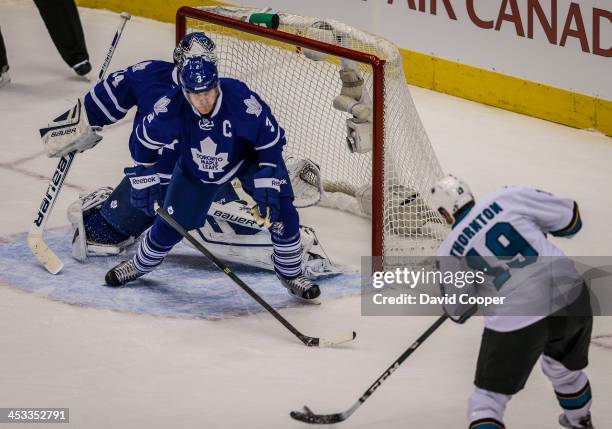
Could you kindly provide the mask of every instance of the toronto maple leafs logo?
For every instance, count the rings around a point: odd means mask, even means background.
[[[214,122],[206,118],[202,118],[198,123],[199,128],[205,131],[209,131],[213,129],[214,127]]]
[[[217,145],[210,137],[206,137],[204,140],[200,141],[200,151],[196,148],[191,148],[191,151],[194,162],[198,165],[198,170],[208,172],[210,180],[214,178],[214,173],[223,172],[225,167],[229,164],[228,159],[228,153],[216,153]]]
[[[154,104],[154,113],[157,115],[168,112],[167,106],[169,105],[170,101],[171,100],[167,97],[165,96],[160,99]]]
[[[247,107],[246,112],[246,113],[255,115],[258,118],[262,111],[262,107],[261,105],[253,95],[251,95],[249,99],[245,99],[244,102]]]
[[[152,63],[152,61],[147,61],[143,62],[136,64],[133,66],[132,67],[133,72],[139,71],[140,70],[144,70],[148,65]]]

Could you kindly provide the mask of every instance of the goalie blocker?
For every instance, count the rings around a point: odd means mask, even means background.
[[[75,259],[83,262],[90,256],[106,256],[122,254],[152,223],[154,218],[135,208],[130,203],[130,185],[126,177],[114,190],[110,187],[103,187],[81,197],[68,207],[68,218],[73,227],[72,254]],[[226,189],[211,206],[204,225],[191,233],[217,256],[226,261],[269,270],[274,270],[271,258],[273,250],[270,234],[267,229],[258,225],[250,210],[250,204],[241,200],[229,184]],[[321,184],[319,168],[309,160],[299,160],[289,163],[290,179],[296,190],[296,207],[307,207],[315,204],[319,201],[321,193]],[[311,279],[318,277],[331,275],[339,273],[324,252],[312,227],[301,226],[300,231],[303,246],[302,263],[304,274]]]

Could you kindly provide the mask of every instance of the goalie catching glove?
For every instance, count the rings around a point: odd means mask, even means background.
[[[82,152],[95,146],[98,142],[102,140],[102,136],[95,132],[101,128],[90,126],[84,106],[80,98],[74,107],[57,118],[46,127],[39,130],[48,157],[62,157],[74,151]]]
[[[281,181],[277,176],[276,167],[265,166],[253,175],[254,183],[253,193],[252,197],[256,204],[251,210],[256,223],[260,226],[268,228],[279,219],[280,205],[279,197]]]

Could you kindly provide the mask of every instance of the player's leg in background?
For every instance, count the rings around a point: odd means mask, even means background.
[[[4,86],[10,82],[10,78],[8,72],[9,68],[7,56],[6,49],[2,35],[1,28],[0,31],[0,87]]]
[[[500,332],[485,328],[482,337],[474,384],[475,388],[468,401],[468,420],[470,429],[480,429],[505,428],[503,421],[506,405],[513,395],[522,390],[532,370],[546,346],[548,335],[548,328],[546,318],[524,328],[508,332]]]
[[[571,316],[562,316],[554,315],[548,318],[550,326],[550,338],[541,361],[542,370],[551,382],[563,413],[559,418],[559,423],[565,427],[572,428],[592,428],[590,413],[592,394],[588,377],[583,370],[588,364],[588,358],[593,321],[588,293],[585,287],[582,294],[574,303],[560,311]]]
[[[293,295],[308,301],[315,302],[320,294],[319,286],[303,275],[303,250],[301,240],[299,215],[297,210],[293,204],[294,196],[288,172],[282,158],[277,161],[276,176],[281,182],[279,197],[279,218],[269,229],[273,246],[273,253],[272,258],[275,271],[281,282],[288,290]],[[243,188],[248,193],[252,195],[254,184],[252,176],[258,169],[258,165],[253,165],[245,173],[240,176]]]
[[[73,0],[33,0],[37,7],[55,46],[63,59],[68,65],[74,69],[77,74],[83,76],[91,71],[91,66],[89,62],[89,56],[81,23],[77,8]]]

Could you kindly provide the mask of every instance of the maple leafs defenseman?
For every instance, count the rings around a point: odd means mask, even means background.
[[[140,157],[138,147],[145,142],[140,127],[147,114],[159,115],[166,112],[169,99],[162,96],[178,85],[177,64],[194,55],[203,56],[215,61],[214,43],[202,33],[191,33],[183,38],[174,52],[175,63],[154,60],[142,62],[114,73],[91,89],[75,107],[40,131],[49,156],[61,156],[73,150],[82,151],[94,146],[102,138],[95,132],[105,126],[121,120],[130,108],[137,107],[129,142],[130,151],[137,167],[125,169],[130,175],[135,170],[148,172],[149,180],[159,184],[161,202],[179,156],[174,144],[163,147],[155,165]],[[139,204],[147,204],[149,200],[134,200],[130,179],[127,175],[116,188],[103,187],[83,196],[69,206],[68,216],[74,228],[72,254],[78,260],[85,261],[88,256],[102,256],[122,253],[140,235],[153,224],[154,217],[138,208]],[[261,268],[274,269],[271,262],[272,246],[268,230],[257,225],[245,202],[240,201],[229,182],[213,204],[204,223],[196,235],[224,259]],[[312,229],[302,226],[302,263],[305,273],[311,277],[333,273],[333,267],[322,251]]]
[[[212,203],[223,187],[235,177],[240,178],[244,190],[257,202],[253,213],[259,225],[270,229],[273,246],[273,259],[275,271],[282,284],[295,296],[309,301],[316,300],[320,293],[319,287],[303,275],[302,264],[302,248],[299,227],[299,215],[293,204],[294,195],[282,154],[285,142],[284,131],[278,124],[269,107],[241,81],[218,77],[216,64],[205,57],[187,58],[179,72],[180,87],[171,89],[164,97],[169,100],[164,112],[152,112],[143,118],[137,131],[138,143],[134,155],[135,159],[145,163],[156,163],[159,157],[159,150],[174,144],[180,158],[173,172],[163,203],[165,210],[186,229],[197,228],[203,224]],[[106,280],[109,285],[118,286],[129,282],[155,269],[173,247],[182,237],[158,216],[142,241],[134,258],[118,265],[107,273]],[[157,187],[157,183],[145,184],[132,182],[134,188],[151,189]],[[146,172],[136,170],[133,179],[146,177]]]
[[[474,429],[502,429],[505,408],[510,399],[523,388],[537,360],[541,358],[542,371],[551,382],[563,412],[559,418],[561,426],[576,429],[593,429],[590,413],[592,395],[588,378],[583,370],[587,365],[593,319],[588,290],[571,260],[547,238],[546,234],[570,238],[581,229],[582,224],[577,203],[570,199],[557,197],[546,192],[522,187],[507,187],[499,189],[476,202],[467,184],[450,174],[436,183],[430,194],[432,204],[453,228],[438,250],[439,271],[476,270],[486,273],[487,281],[474,287],[457,287],[453,284],[441,284],[443,293],[449,297],[466,293],[479,297],[506,296],[504,305],[484,309],[485,326],[476,369],[475,388],[468,401],[469,428]],[[452,319],[461,323],[475,311],[474,305],[466,304],[445,304],[445,310]]]

